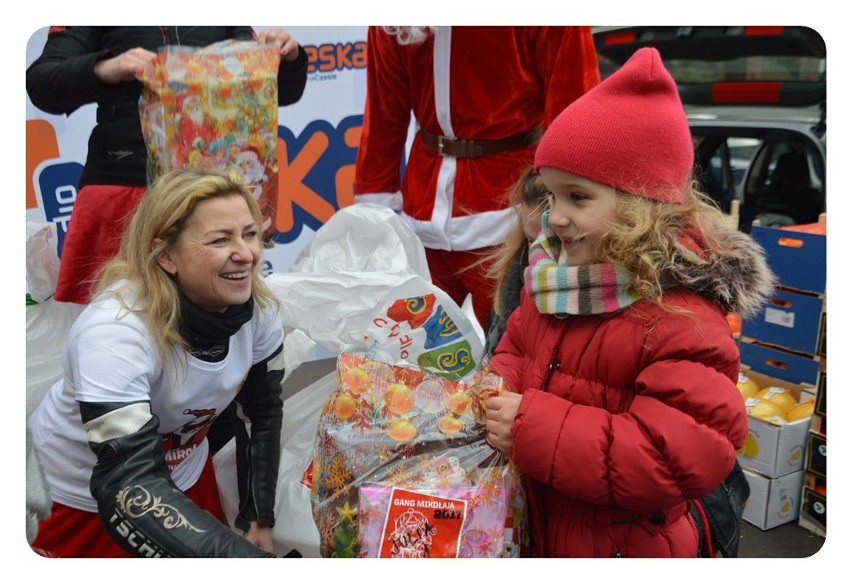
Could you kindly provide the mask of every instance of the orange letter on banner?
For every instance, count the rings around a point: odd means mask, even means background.
[[[26,209],[36,208],[37,204],[33,179],[36,168],[45,160],[59,158],[59,149],[54,128],[48,121],[39,119],[26,120]]]
[[[355,164],[341,166],[335,176],[335,186],[337,203],[339,208],[343,208],[354,204],[354,184]],[[357,148],[359,144],[362,131],[362,126],[348,128],[344,134],[344,142],[346,146]]]
[[[288,163],[286,144],[279,136],[278,143],[278,157],[280,162],[279,173],[279,198],[276,219],[276,229],[282,233],[287,233],[294,228],[293,206],[297,205],[304,209],[314,217],[323,223],[327,222],[335,212],[334,207],[313,190],[304,185],[303,180],[327,149],[329,142],[328,136],[321,132],[315,132],[308,140],[292,162]]]

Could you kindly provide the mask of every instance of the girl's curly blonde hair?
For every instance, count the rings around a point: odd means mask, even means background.
[[[615,216],[598,242],[595,252],[596,260],[621,266],[632,275],[632,288],[641,296],[661,306],[667,274],[675,273],[681,265],[701,265],[718,252],[719,231],[727,229],[724,216],[710,198],[700,190],[699,183],[693,180],[687,188],[682,203],[665,203],[619,191]]]

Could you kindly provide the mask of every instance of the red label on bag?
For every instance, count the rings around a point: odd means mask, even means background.
[[[382,536],[382,544],[379,557],[390,558],[454,558],[458,556],[461,531],[467,512],[467,502],[462,500],[439,497],[393,487]]]

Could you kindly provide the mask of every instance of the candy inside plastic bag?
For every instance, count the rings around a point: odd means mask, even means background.
[[[409,364],[391,364],[346,352],[339,356],[337,387],[325,403],[320,418],[312,468],[311,508],[320,534],[320,551],[324,557],[481,557],[518,556],[526,542],[525,501],[520,474],[508,458],[485,442],[481,400],[502,390],[502,379],[486,370],[477,371],[461,380],[453,380]]]

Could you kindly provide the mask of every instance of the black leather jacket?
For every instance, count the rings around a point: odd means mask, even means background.
[[[159,418],[152,413],[148,402],[124,403],[102,403],[80,402],[81,417],[87,429],[90,447],[97,457],[90,484],[91,493],[97,502],[102,525],[116,543],[136,557],[273,557],[200,508],[174,484],[167,466],[159,432]],[[240,506],[234,525],[248,531],[251,521],[267,527],[274,526],[274,510],[280,454],[280,437],[283,413],[282,409],[283,349],[282,344],[270,357],[251,367],[237,398],[243,430],[236,434],[238,487]]]
[[[96,62],[116,56],[132,48],[139,47],[155,52],[166,44],[200,47],[228,39],[247,40],[253,38],[253,28],[246,26],[222,27],[93,27],[51,27],[42,55],[26,70],[26,88],[33,105],[48,113],[69,115],[82,106],[94,102],[98,104],[97,123],[89,138],[87,158],[79,187],[89,184],[104,184],[134,186],[145,186],[147,153],[139,118],[138,103],[142,88],[141,83],[136,80],[117,84],[103,84],[93,75]],[[279,105],[293,104],[302,97],[307,78],[307,55],[300,46],[298,58],[292,62],[281,62],[278,78]]]

